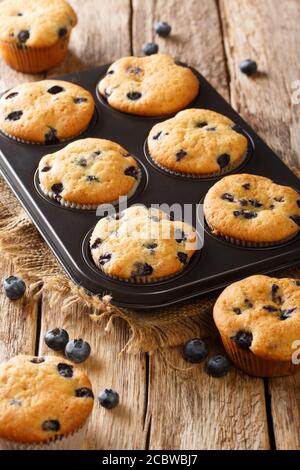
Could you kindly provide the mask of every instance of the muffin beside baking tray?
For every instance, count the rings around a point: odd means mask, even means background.
[[[52,111],[67,101],[65,128],[60,122],[65,113],[56,113],[56,120],[50,127],[57,129],[57,139],[45,140],[44,122],[32,114],[32,104],[17,95],[7,98],[20,90],[9,90],[0,100],[1,155],[0,162],[2,172],[58,258],[73,280],[92,293],[111,292],[115,303],[121,306],[146,309],[178,302],[218,289],[242,277],[259,272],[268,272],[297,262],[300,258],[300,242],[298,234],[297,192],[300,188],[298,179],[197,71],[191,72],[199,84],[192,97],[172,110],[178,116],[168,117],[170,121],[195,114],[199,127],[190,131],[180,122],[171,128],[170,137],[174,132],[174,142],[168,135],[165,142],[154,139],[150,158],[145,141],[154,137],[154,129],[168,133],[168,121],[164,113],[171,110],[162,109],[161,115],[151,116],[150,107],[140,115],[117,109],[115,104],[99,98],[98,86],[101,80],[112,81],[114,67],[102,66],[94,69],[61,77],[65,85],[53,80],[50,87],[41,81],[41,88]],[[268,178],[278,185],[290,187],[295,199],[293,209],[293,238],[283,237],[276,246],[239,246],[215,236],[205,224],[201,204],[211,187],[234,174],[257,175]],[[129,206],[138,203],[148,209],[156,204],[155,210],[169,211],[179,223],[183,219],[205,243],[189,254],[173,237],[174,247],[165,253],[162,243],[157,253],[157,247],[144,247],[132,252],[132,264],[130,272],[124,274],[121,265],[116,268],[117,259],[130,256],[130,245],[119,246],[115,236],[108,240],[113,262],[100,263],[100,258],[107,254],[105,242],[92,250],[90,242],[94,228],[102,217],[116,216],[127,209],[109,196],[113,187],[115,196],[130,194]],[[164,167],[169,167],[160,157],[166,149],[176,154],[181,150],[189,152],[197,135],[202,143],[201,151],[207,144],[210,149],[208,161],[214,161],[221,155],[229,155],[234,166],[226,164],[225,156],[216,170],[208,168],[200,178],[189,177],[184,173],[194,173],[188,159],[198,158],[194,155],[179,157],[180,169],[169,172],[159,166],[155,160]],[[90,195],[97,193],[101,183],[94,178],[111,181],[110,190],[103,191],[99,201],[113,202],[107,213],[79,209],[75,206],[95,207],[98,202],[90,199]],[[109,152],[118,148],[115,164],[110,165],[108,157],[93,154],[103,150],[81,144],[86,138],[88,142],[99,140],[110,141]],[[31,117],[37,122],[34,137],[28,134],[25,120]],[[136,77],[127,83],[139,84],[139,72],[129,69],[126,74]],[[254,209],[250,207],[233,208],[234,211],[262,212],[263,208]],[[254,199],[234,192],[234,200]],[[274,216],[280,212],[280,202],[274,201]],[[153,271],[142,272],[141,264],[151,266]],[[17,142],[15,138],[30,142],[38,141],[39,145]],[[183,264],[178,257],[178,252],[183,253],[187,262]],[[4,120],[8,115],[17,112],[15,120]],[[226,207],[237,203],[221,199]],[[241,225],[245,221],[240,215],[234,219]],[[38,166],[40,181],[34,181]],[[78,113],[82,105],[84,120]],[[87,95],[79,93],[78,84]],[[191,71],[186,67],[178,66],[180,70]],[[46,91],[54,87],[54,95]],[[75,98],[88,99],[76,103]],[[226,187],[223,192],[231,194],[230,189]],[[160,262],[162,267],[154,274]],[[39,182],[47,194],[42,193]],[[143,83],[143,93],[148,93]],[[182,110],[188,104],[190,110]]]

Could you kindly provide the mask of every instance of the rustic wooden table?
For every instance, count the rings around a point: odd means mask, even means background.
[[[185,372],[176,371],[168,363],[186,366],[181,362],[179,349],[173,348],[162,353],[131,355],[119,353],[128,339],[129,333],[124,323],[116,322],[115,328],[105,334],[75,307],[70,308],[62,313],[60,306],[50,309],[45,292],[40,302],[28,299],[20,303],[9,302],[1,292],[0,299],[0,356],[11,356],[18,353],[37,354],[49,353],[43,342],[44,332],[56,326],[66,327],[72,337],[83,337],[91,343],[93,353],[86,365],[96,392],[105,387],[112,387],[119,391],[122,405],[112,412],[107,412],[96,404],[88,432],[87,448],[103,449],[300,449],[300,377],[266,380],[251,378],[233,369],[223,380],[209,379],[201,365]],[[167,40],[156,38],[161,51],[177,56],[200,70],[281,157],[285,161],[296,166],[299,162],[300,134],[300,104],[292,104],[292,88],[295,81],[300,79],[299,48],[300,1],[296,0],[263,0],[70,0],[78,13],[79,23],[73,33],[70,52],[66,61],[56,69],[51,71],[51,76],[83,69],[112,61],[122,56],[133,54],[140,55],[143,42],[154,40],[153,23],[158,19],[170,21],[173,29],[173,35]],[[23,81],[39,79],[46,76],[28,76],[12,71],[0,61],[0,87],[6,89]],[[238,61],[249,57],[258,60],[260,72],[255,78],[249,78],[239,72]],[[13,265],[0,257],[1,273],[3,277],[13,272]]]

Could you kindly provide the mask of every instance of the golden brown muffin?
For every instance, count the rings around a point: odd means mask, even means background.
[[[154,209],[149,209],[143,206],[133,206],[114,216],[105,217],[98,222],[93,232],[90,243],[91,252],[95,263],[103,272],[109,276],[128,281],[142,283],[167,278],[180,272],[187,266],[196,248],[196,232],[189,224],[179,221],[171,221],[165,212]]]
[[[64,0],[6,0],[0,3],[0,50],[5,61],[12,67],[22,72],[35,73],[45,71],[57,64],[64,58],[67,52],[69,40],[72,29],[77,24],[77,18],[75,13],[71,6]]]
[[[120,59],[112,64],[109,68],[106,75],[99,83],[99,92],[106,99],[110,106],[120,111],[145,116],[156,116],[165,115],[179,111],[190,103],[197,95],[199,91],[199,81],[190,68],[180,65],[174,61],[172,57],[162,54],[156,54],[145,57],[137,57],[131,56]]]
[[[36,357],[21,355],[13,358],[0,366],[0,438],[15,443],[37,443],[42,444],[58,438],[65,437],[74,433],[82,427],[90,414],[93,406],[93,394],[90,381],[85,373],[64,358],[52,356]]]
[[[92,118],[94,111],[94,103],[93,98],[89,92],[83,88],[73,83],[57,80],[45,80],[37,82],[25,83],[17,86],[5,93],[0,99],[0,128],[3,133],[17,140],[34,143],[48,144],[52,144],[69,139],[78,135],[86,129]]]
[[[247,174],[237,174],[224,177],[209,190],[204,201],[204,212],[206,220],[213,233],[235,243],[247,244],[257,246],[281,243],[297,235],[299,231],[300,219],[300,196],[295,190],[289,187],[276,184],[268,178],[260,176]]]
[[[39,177],[41,189],[45,194],[66,206],[75,207],[91,208],[100,204],[114,202],[121,196],[130,197],[134,192],[139,182],[141,173],[136,161],[126,150],[116,143],[108,140],[91,138],[74,141],[57,152],[44,156],[41,160],[39,166]]]
[[[296,280],[287,278],[279,279],[261,275],[255,275],[232,284],[223,291],[215,304],[213,313],[215,322],[220,334],[226,350],[232,361],[240,368],[251,375],[264,376],[276,376],[287,375],[299,371],[300,365],[293,363],[293,355],[296,350],[295,341],[300,339],[300,282]]]
[[[178,113],[175,117],[157,124],[151,129],[148,139],[148,146],[151,157],[159,166],[172,172],[188,175],[204,176],[217,174],[230,170],[238,165],[246,155],[248,144],[247,138],[241,134],[241,129],[225,116],[206,109],[188,109]]]

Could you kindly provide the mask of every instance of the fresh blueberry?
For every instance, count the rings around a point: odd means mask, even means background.
[[[49,348],[54,350],[56,351],[60,351],[64,350],[69,340],[69,336],[66,330],[60,328],[56,328],[47,332],[44,339],[46,344]]]
[[[99,247],[102,242],[103,241],[99,238],[96,238],[92,245],[91,244],[91,249],[95,249]]]
[[[187,154],[187,152],[185,150],[181,149],[180,151],[176,153],[176,161],[178,162],[182,160]]]
[[[221,197],[221,199],[225,200],[229,202],[234,202],[234,196],[232,194],[228,193],[224,193]]]
[[[159,48],[157,44],[150,42],[151,43],[146,43],[144,44],[142,49],[144,54],[147,56],[152,55],[157,53]]]
[[[254,60],[248,59],[241,61],[239,66],[242,73],[243,73],[249,76],[254,75],[257,71],[257,64]]]
[[[110,261],[110,260],[112,256],[110,253],[106,253],[102,255],[99,258],[99,264],[102,265],[103,265]]]
[[[24,282],[20,277],[16,276],[10,276],[4,280],[3,285],[6,295],[10,300],[17,300],[21,298],[24,294],[26,290],[26,286]]]
[[[107,409],[112,409],[116,407],[119,403],[119,394],[115,391],[111,389],[103,389],[105,390],[101,391],[98,397],[99,403],[101,406]]]
[[[45,362],[45,358],[43,357],[33,357],[30,361],[31,363],[36,364],[40,364],[44,362]]]
[[[204,122],[200,122],[196,124],[197,129],[198,128],[202,128],[207,126],[208,124],[207,122],[203,121]]]
[[[178,258],[180,262],[184,265],[186,265],[188,262],[188,255],[186,253],[182,252],[178,252],[177,255]]]
[[[236,315],[241,315],[242,313],[241,309],[237,307],[235,307],[234,306],[233,311]]]
[[[153,267],[147,263],[137,262],[135,264],[134,262],[133,268],[134,268],[131,274],[132,277],[147,276],[152,274],[153,272]]]
[[[281,320],[285,320],[291,317],[292,313],[296,310],[296,306],[295,308],[293,308],[282,310],[281,311],[279,318]]]
[[[227,358],[221,355],[217,355],[212,357],[207,361],[206,368],[206,370],[209,375],[215,378],[219,378],[224,376],[229,372],[230,368],[230,363]]]
[[[48,132],[46,133],[45,134],[45,143],[46,145],[50,145],[59,143],[59,140],[57,136],[57,130],[54,128],[50,127]]]
[[[155,23],[155,31],[159,36],[163,37],[167,37],[170,35],[172,27],[166,22],[162,21],[159,22]]]
[[[68,31],[67,28],[63,27],[58,30],[58,34],[59,38],[62,38],[67,35]]]
[[[68,342],[65,348],[65,354],[68,359],[76,363],[80,363],[86,360],[89,356],[91,352],[91,348],[89,344],[85,341],[81,339],[75,339]]]
[[[196,363],[200,362],[205,358],[207,357],[208,353],[208,347],[206,343],[202,340],[197,338],[193,339],[186,342],[183,348],[183,356],[186,361],[192,363]]]
[[[135,101],[141,98],[142,97],[142,93],[135,91],[131,91],[133,92],[128,92],[127,94],[127,98],[132,101]]]
[[[242,187],[246,190],[250,190],[250,186],[251,187],[250,183],[246,183],[242,184]]]
[[[63,190],[64,188],[62,183],[57,183],[52,185],[51,189],[56,195],[60,194]]]
[[[41,172],[47,172],[51,170],[51,166],[49,165],[47,165],[41,169]]]
[[[130,166],[124,170],[124,175],[132,177],[137,180],[138,179],[139,171],[135,166]]]

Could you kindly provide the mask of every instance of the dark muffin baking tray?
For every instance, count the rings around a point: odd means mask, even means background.
[[[89,251],[88,242],[91,231],[99,219],[94,211],[75,210],[61,207],[58,203],[50,201],[38,192],[35,174],[40,159],[43,155],[56,151],[68,143],[49,146],[20,143],[0,134],[0,168],[3,175],[50,247],[71,278],[89,292],[98,294],[111,293],[116,304],[123,307],[138,309],[149,309],[181,302],[219,289],[236,280],[255,273],[269,273],[275,270],[297,264],[300,260],[300,235],[289,242],[278,246],[265,248],[247,248],[235,246],[214,237],[209,231],[208,227],[204,226],[204,245],[202,250],[196,252],[187,268],[177,276],[165,281],[140,285],[109,279],[94,266]],[[88,129],[78,138],[93,137],[105,138],[119,143],[137,158],[142,168],[143,175],[141,184],[129,203],[141,203],[146,205],[166,203],[193,204],[194,225],[196,223],[198,207],[209,188],[223,176],[201,179],[188,178],[171,175],[156,167],[147,154],[145,142],[152,125],[167,118],[146,118],[125,114],[112,109],[99,97],[96,90],[98,81],[109,66],[104,65],[90,70],[63,76],[58,78],[76,83],[86,88],[93,94],[96,105],[95,115]],[[226,115],[243,128],[249,139],[249,155],[245,160],[233,173],[250,173],[269,177],[277,183],[291,186],[300,192],[300,184],[298,179],[289,169],[200,74],[194,71],[199,78],[201,87],[200,94],[190,107],[207,108]]]

